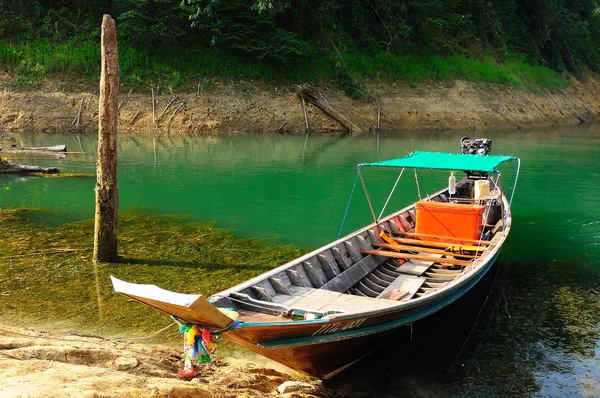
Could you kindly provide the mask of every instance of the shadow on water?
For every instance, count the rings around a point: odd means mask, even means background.
[[[600,391],[600,367],[598,363],[600,330],[599,296],[600,272],[590,264],[574,261],[558,261],[530,263],[509,263],[502,260],[473,290],[447,308],[413,325],[412,332],[406,329],[400,338],[393,342],[382,341],[380,349],[348,370],[326,382],[327,386],[351,395],[395,396],[406,397],[460,396],[519,396],[537,394],[544,396],[597,396]]]

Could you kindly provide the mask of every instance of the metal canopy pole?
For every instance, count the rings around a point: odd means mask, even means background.
[[[376,223],[381,218],[397,186],[402,176],[405,169],[406,168],[402,168],[401,172],[400,172],[398,177],[386,201],[378,217]]]
[[[361,172],[361,168],[359,166],[358,170],[358,174],[360,178],[369,206],[375,223],[377,223],[377,219],[375,214],[371,200],[369,195]]]
[[[419,200],[422,200],[420,189],[419,183],[418,181],[417,170],[418,169],[414,168],[415,179],[417,188],[417,192],[418,194]]]
[[[521,163],[520,158],[517,158],[517,170],[515,178],[515,180],[511,194],[511,196],[509,202],[509,206],[512,206],[512,201],[514,196],[514,192],[516,188],[517,183],[520,170]]]

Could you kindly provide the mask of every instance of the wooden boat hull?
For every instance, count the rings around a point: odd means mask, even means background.
[[[240,327],[224,333],[223,337],[252,351],[307,374],[324,379],[331,377],[387,343],[401,336],[403,328],[444,308],[463,296],[484,277],[493,265],[499,253],[499,248],[494,255],[468,279],[446,291],[432,296],[412,307],[380,312],[369,316],[360,316],[337,322],[318,322],[244,323]]]

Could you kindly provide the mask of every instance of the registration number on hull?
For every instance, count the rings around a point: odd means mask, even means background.
[[[313,336],[334,333],[342,331],[348,330],[359,327],[366,319],[360,319],[353,321],[344,324],[340,323],[329,324],[321,326],[318,330],[313,333]]]

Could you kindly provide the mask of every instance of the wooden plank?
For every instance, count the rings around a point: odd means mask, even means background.
[[[382,295],[380,298],[399,301],[406,297],[409,293],[410,292],[406,292],[398,290],[392,290]]]
[[[353,263],[354,264],[360,261],[363,257],[360,252],[356,238],[350,238],[354,240],[354,242],[350,240],[344,241],[344,245]]]
[[[314,288],[294,286],[288,286],[288,289],[291,295],[277,294],[273,295],[272,298],[273,302],[285,305],[289,307],[293,305],[296,302],[307,296],[312,293],[315,289]]]
[[[474,255],[460,254],[445,251],[445,250],[429,248],[402,245],[394,244],[382,243],[373,244],[374,247],[384,248],[389,250],[400,251],[418,251],[422,253],[428,253],[439,254],[438,259],[442,255],[453,256],[458,257],[469,258],[473,259],[479,257]]]
[[[323,286],[328,280],[319,264],[315,264],[314,260],[308,260],[302,263],[302,264],[307,275],[310,280],[315,287],[319,288]]]
[[[402,273],[407,274],[413,275],[420,276],[425,272],[433,265],[435,261],[427,261],[417,260],[413,259],[406,262],[400,266],[397,270]],[[432,254],[431,257],[441,258],[442,254]],[[417,253],[420,255],[428,255],[425,253]]]
[[[302,287],[306,287],[306,285],[303,280],[299,273],[297,271],[288,269],[287,271],[286,269],[286,273],[293,285],[299,286]]]
[[[409,217],[411,218],[411,227],[416,227],[416,215],[414,211],[412,210],[408,210]],[[407,232],[409,231],[408,229]]]
[[[402,226],[403,230],[407,232],[411,230],[412,228],[410,224],[403,215],[398,215],[397,217],[399,221]]]
[[[318,255],[316,255],[324,272],[329,281],[341,273],[337,263],[332,253],[328,250]]]
[[[412,239],[400,238],[393,237],[396,242],[418,246],[425,246],[441,248],[445,249],[450,246],[456,246],[456,242],[452,242],[432,241]]]
[[[426,279],[424,278],[410,275],[406,275],[402,274],[393,282],[382,292],[376,297],[383,298],[393,291],[404,292],[408,292],[408,294],[403,297],[402,300],[408,300],[419,290]]]
[[[372,274],[380,279],[384,280],[388,283],[392,283],[395,278],[395,277],[390,276],[381,271],[381,268],[376,268],[378,269],[374,270]]]
[[[392,300],[378,299],[354,295],[344,294],[340,294],[339,296],[329,303],[319,309],[323,312],[334,310],[348,312],[360,312],[368,310],[373,310],[391,307],[397,305],[398,303]]]
[[[389,220],[388,221],[388,222],[390,229],[393,234],[398,235],[402,232],[404,232],[403,228],[401,227],[400,222],[396,219],[398,218],[393,218]]]
[[[359,281],[362,283],[370,289],[375,292],[379,293],[383,291],[387,285],[381,286],[376,283],[367,277],[370,275],[368,275]]]
[[[367,231],[370,241],[371,245],[376,244],[381,242],[381,241],[378,236],[374,231],[370,230]]]
[[[359,246],[360,249],[368,250],[373,249],[373,247],[371,243],[371,240],[363,236],[358,235],[356,236]]]
[[[271,302],[273,301],[271,297],[268,293],[263,287],[257,286],[251,286],[252,291],[256,294],[257,298],[262,301],[267,301]]]
[[[491,243],[488,241],[474,239],[462,238],[442,236],[430,234],[420,233],[400,232],[400,236],[401,235],[409,237],[422,238],[439,239],[452,241],[459,242],[468,243],[478,245],[488,245]],[[452,245],[456,245],[456,243],[452,243]]]
[[[358,289],[363,292],[366,296],[374,298],[379,294],[379,292],[372,289],[365,284],[361,281],[358,284]]]
[[[336,260],[342,269],[345,270],[349,268],[353,263],[346,249],[344,244],[339,244],[331,248],[331,250]]]
[[[282,280],[278,278],[271,277],[270,279],[269,277],[269,281],[277,293],[283,294],[290,295],[289,291]]]
[[[431,257],[429,256],[415,255],[404,253],[393,252],[381,250],[361,250],[361,253],[366,254],[377,256],[383,256],[396,258],[409,259],[414,259],[421,260],[430,261]],[[472,262],[468,261],[457,260],[452,258],[439,258],[435,260],[436,263],[456,265],[465,266],[473,266]]]
[[[377,269],[376,269],[365,277],[365,279],[369,279],[370,280],[374,283],[380,286],[386,287],[388,284],[392,282],[392,281],[387,280],[376,275],[376,273]]]
[[[320,289],[314,289],[314,291],[294,303],[292,307],[312,311],[319,311],[325,306],[331,302],[337,297],[343,293],[337,292]]]
[[[325,284],[322,288],[326,290],[344,292],[354,285],[369,273],[371,272],[386,260],[386,258],[375,255],[376,256],[369,256],[365,257],[347,270],[343,272],[336,277]],[[373,252],[377,252],[374,249]]]

